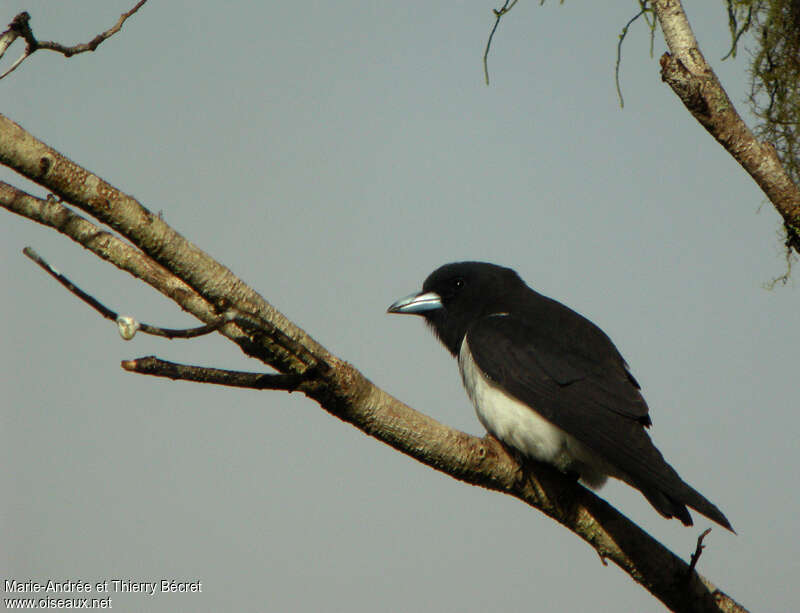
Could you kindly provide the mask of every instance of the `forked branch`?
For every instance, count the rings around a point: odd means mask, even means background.
[[[15,16],[6,29],[0,36],[0,59],[16,38],[22,38],[26,44],[24,51],[0,77],[2,79],[12,72],[26,59],[38,50],[45,49],[61,53],[67,58],[77,54],[96,50],[99,45],[115,34],[120,31],[125,21],[145,4],[148,0],[140,0],[133,8],[122,14],[114,25],[96,36],[88,42],[69,46],[53,41],[39,41],[35,36],[30,25],[30,14],[24,11]]]
[[[117,323],[120,334],[124,340],[131,340],[138,331],[147,334],[173,339],[179,338],[186,339],[196,338],[208,334],[217,330],[226,323],[233,320],[234,316],[226,314],[213,323],[198,327],[185,329],[171,329],[140,322],[129,316],[119,314],[106,306],[93,296],[74,284],[71,280],[54,268],[31,247],[25,247],[22,252],[32,260],[69,291],[91,307],[102,316]]]

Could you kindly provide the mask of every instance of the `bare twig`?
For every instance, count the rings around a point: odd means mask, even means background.
[[[147,0],[140,0],[133,8],[121,15],[116,23],[110,28],[96,36],[87,43],[77,44],[69,46],[52,41],[40,41],[36,39],[30,26],[30,15],[26,12],[19,13],[9,24],[7,30],[0,34],[0,59],[17,37],[24,39],[26,44],[25,50],[0,77],[2,79],[13,71],[27,58],[39,49],[46,49],[61,53],[67,58],[77,54],[96,50],[100,44],[121,30],[122,26],[126,20],[143,6]]]
[[[303,375],[291,374],[270,374],[235,371],[181,364],[162,360],[154,356],[149,356],[132,360],[121,361],[122,368],[128,371],[137,373],[170,378],[174,380],[180,380],[262,390],[273,390],[296,391],[301,384],[311,378],[311,372]]]
[[[692,573],[695,569],[704,548],[703,541],[706,536],[711,532],[711,528],[708,528],[699,535],[697,541],[696,548],[690,559],[690,563],[688,569],[688,573]]]
[[[488,87],[489,84],[488,57],[492,41],[495,33],[499,25],[501,18],[511,10],[517,2],[519,0],[506,0],[503,6],[499,9],[492,9],[496,19],[488,38],[483,57],[483,61],[485,78],[485,82]]]
[[[184,309],[207,323],[217,320],[218,314],[206,300],[176,276],[155,262],[138,249],[99,227],[69,208],[60,200],[51,196],[46,199],[38,198],[0,180],[0,206],[14,213],[58,231],[104,260],[131,274],[159,291]]]
[[[753,13],[754,8],[752,5],[747,8],[747,16],[744,24],[740,27],[737,21],[736,10],[732,0],[727,0],[727,10],[729,18],[729,25],[731,33],[732,41],[731,47],[727,54],[720,59],[725,60],[730,57],[736,57],[737,51],[737,47],[739,40],[744,33],[748,31],[752,23]]]
[[[121,336],[126,340],[130,340],[139,329],[143,333],[172,339],[177,338],[193,338],[208,334],[217,330],[222,326],[232,320],[233,316],[222,316],[216,322],[195,328],[183,329],[170,329],[139,322],[128,316],[120,315],[104,305],[95,298],[74,284],[69,279],[54,268],[30,247],[25,247],[22,252],[37,264],[68,290],[90,306],[105,318],[116,322],[120,331]]]
[[[639,12],[634,15],[625,25],[619,35],[617,49],[615,65],[615,85],[621,108],[624,108],[624,100],[620,83],[620,71],[622,46],[631,25],[648,10],[643,0],[640,3],[641,8]]]

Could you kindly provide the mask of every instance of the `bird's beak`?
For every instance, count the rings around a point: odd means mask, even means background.
[[[409,295],[394,302],[387,310],[388,313],[411,314],[418,314],[437,309],[442,308],[441,296],[434,292],[423,292]]]

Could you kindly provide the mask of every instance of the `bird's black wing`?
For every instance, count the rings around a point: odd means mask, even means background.
[[[514,386],[514,381],[534,387],[542,380],[558,385],[554,389],[582,395],[598,406],[612,412],[635,420],[646,426],[650,424],[648,407],[639,390],[639,385],[629,372],[624,360],[608,337],[592,323],[582,318],[584,326],[572,326],[564,335],[550,329],[540,330],[526,323],[518,316],[503,314],[482,318],[469,329],[470,346],[485,355],[485,361],[496,365],[497,374]],[[548,396],[546,387],[540,391]],[[478,361],[479,366],[484,367],[483,361]]]
[[[542,333],[513,315],[483,317],[467,329],[466,341],[475,363],[492,382],[591,449],[621,472],[618,476],[642,491],[654,506],[667,516],[676,516],[686,523],[692,522],[683,504],[687,504],[729,529],[729,522],[716,507],[684,482],[652,443],[644,428],[647,406],[635,382],[627,373],[624,363],[609,339],[609,349],[594,360],[590,356],[570,350],[568,345]],[[609,360],[610,350],[616,358]]]

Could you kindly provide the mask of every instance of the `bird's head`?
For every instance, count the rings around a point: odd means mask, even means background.
[[[457,355],[463,338],[471,324],[482,317],[507,311],[507,299],[526,285],[513,270],[492,264],[480,262],[458,262],[442,266],[429,275],[423,284],[422,291],[397,300],[388,309],[388,313],[414,314],[422,316],[453,355]]]

